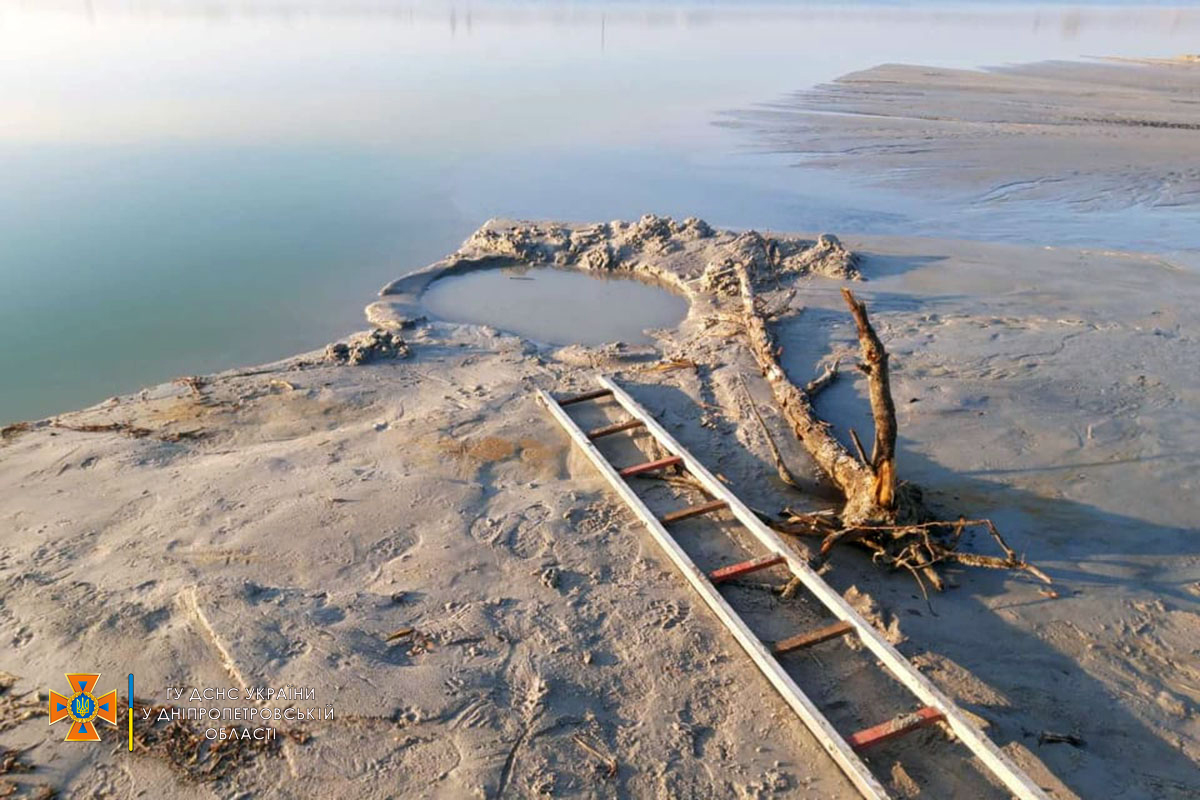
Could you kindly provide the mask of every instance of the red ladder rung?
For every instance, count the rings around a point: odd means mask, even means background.
[[[682,463],[682,458],[677,455],[668,457],[624,468],[619,471],[619,475],[623,477],[628,477],[650,471],[661,469]]]
[[[585,435],[590,439],[596,439],[623,431],[641,427],[646,424],[640,419],[632,419],[626,421],[613,424],[588,431]]]
[[[942,712],[935,708],[927,706],[909,714],[902,714],[888,721],[853,734],[845,740],[857,751],[900,737],[914,730],[928,726],[944,719]]]
[[[664,524],[668,524],[676,522],[723,509],[728,507],[728,503],[722,499],[712,501],[688,507],[667,513],[660,517],[659,521]]]
[[[773,555],[736,564],[721,568],[709,573],[708,577],[714,584],[733,579],[744,575],[787,562],[783,556]]]
[[[854,630],[854,626],[849,622],[842,620],[819,629],[784,639],[775,643],[772,650],[775,654],[781,654],[811,646],[846,635]]]
[[[600,398],[608,396],[612,394],[612,389],[602,389],[586,392],[581,394],[568,397],[561,400],[556,400],[559,406],[564,406],[576,403]]]

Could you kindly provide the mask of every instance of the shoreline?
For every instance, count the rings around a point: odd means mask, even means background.
[[[586,796],[596,780],[594,760],[571,741],[577,735],[620,763],[612,790],[642,796],[856,796],[847,783],[533,400],[532,389],[584,389],[595,371],[612,374],[752,506],[821,509],[830,495],[784,425],[723,307],[720,263],[752,243],[750,235],[650,217],[619,225],[489,222],[450,257],[388,286],[367,317],[403,339],[410,355],[341,366],[314,352],[185,384],[165,383],[57,419],[76,428],[122,423],[147,434],[35,425],[0,442],[0,631],[14,643],[0,658],[26,692],[81,658],[108,676],[134,671],[150,700],[172,685],[310,685],[339,711],[335,722],[305,727],[311,738],[253,756],[217,785],[253,791],[493,795],[498,789]],[[852,549],[836,553],[827,580],[863,607],[942,690],[987,724],[986,733],[1061,796],[1186,796],[1200,755],[1200,666],[1189,649],[1200,631],[1200,567],[1190,549],[1200,385],[1178,365],[1196,362],[1200,278],[1127,256],[943,240],[845,236],[855,262],[808,236],[775,236],[779,285],[767,302],[797,293],[776,323],[787,371],[800,384],[855,340],[837,292],[851,273],[892,356],[900,429],[899,477],[920,483],[940,511],[993,517],[1013,546],[1055,578],[1056,599],[1025,576],[969,569],[949,576],[958,586],[925,602],[908,575],[882,573]],[[652,347],[542,347],[486,327],[416,319],[418,289],[444,273],[478,267],[487,257],[656,277],[691,293],[688,315]],[[84,750],[49,759],[42,724],[30,719],[8,732],[38,769],[20,779],[74,788],[91,782],[211,795],[164,758]],[[856,652],[837,650],[793,665],[802,686],[844,728],[874,723],[896,694],[866,679]],[[911,780],[932,796],[990,790],[975,774],[922,760],[921,751],[946,745],[933,732],[883,753],[874,766],[892,788]],[[747,585],[730,591],[768,635],[815,621],[812,609]],[[838,432],[868,429],[863,381],[847,374],[822,395],[817,406]],[[743,376],[805,492],[780,485],[736,376]],[[741,543],[736,534],[695,543],[698,563],[728,563]],[[1045,731],[1079,736],[1086,745],[1038,743]],[[408,626],[418,634],[393,644],[388,633]],[[660,489],[655,501],[680,504],[673,490]],[[661,369],[686,357],[699,369]]]
[[[875,58],[890,65],[848,73],[872,63],[863,52],[837,71],[797,75],[795,84],[819,87],[790,97],[786,80],[759,81],[754,93],[783,99],[756,112],[733,112],[731,118],[751,131],[719,130],[730,109],[751,100],[739,86],[720,100],[703,101],[705,135],[670,154],[652,142],[569,155],[559,150],[548,165],[525,157],[473,160],[471,181],[484,191],[476,204],[451,196],[428,219],[419,202],[405,202],[399,220],[360,214],[341,191],[358,185],[377,193],[387,159],[353,157],[329,194],[307,186],[310,215],[276,212],[267,231],[305,230],[304,242],[276,233],[258,245],[261,231],[220,203],[219,176],[255,161],[274,166],[250,171],[248,188],[268,189],[272,175],[290,174],[295,148],[237,147],[216,161],[195,160],[194,145],[136,147],[134,182],[96,184],[96,192],[128,193],[134,206],[154,194],[149,174],[166,174],[212,201],[213,229],[194,250],[172,251],[174,241],[191,241],[197,231],[180,215],[157,236],[143,237],[133,216],[116,215],[108,232],[75,228],[65,241],[97,241],[97,254],[65,248],[55,259],[43,252],[58,240],[40,215],[13,217],[15,283],[3,311],[8,346],[3,372],[19,377],[0,403],[0,425],[66,410],[187,370],[194,373],[285,356],[349,331],[365,295],[379,282],[449,251],[482,218],[501,208],[534,216],[636,215],[646,208],[702,214],[731,228],[758,225],[1022,242],[1143,251],[1200,271],[1200,252],[1189,232],[1200,224],[1189,130],[1154,126],[1192,124],[1185,110],[1198,65],[1164,67],[1118,61],[1023,64],[994,72],[901,66],[915,54],[888,51]],[[26,159],[10,148],[19,185],[55,184],[59,161],[43,148]],[[542,176],[548,193],[507,190],[497,174],[506,168]],[[442,175],[408,197],[463,194],[458,177]],[[883,116],[833,121],[809,111],[847,106]],[[801,169],[795,150],[833,161],[829,167]],[[369,226],[319,231],[322,218]],[[596,201],[576,202],[570,186],[587,184]],[[1105,92],[1107,75],[1139,76]],[[778,138],[780,154],[754,153],[758,145]],[[105,318],[104,308],[121,308],[121,326]],[[1165,44],[1145,45],[1148,52],[1177,52]],[[1060,53],[1031,46],[1029,58]],[[78,170],[91,162],[61,153]],[[647,164],[661,180],[641,180]],[[48,257],[42,270],[19,269]],[[1148,89],[1162,70],[1164,87]],[[86,208],[66,215],[86,221]],[[1003,159],[986,155],[992,143]],[[913,94],[888,95],[888,86]],[[185,165],[208,163],[200,173]]]

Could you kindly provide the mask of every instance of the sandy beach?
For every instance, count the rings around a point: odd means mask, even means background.
[[[1199,10],[1133,2],[1085,8],[1008,3],[687,3],[278,0],[31,3],[0,0],[0,78],[9,123],[0,128],[0,521],[0,798],[656,798],[901,798],[1175,800],[1200,797],[1200,103]],[[588,438],[629,418],[621,390],[569,407],[575,441],[551,400],[592,391],[611,379],[655,421]],[[590,440],[613,466],[660,464],[609,485]],[[769,566],[714,585],[767,547]],[[662,443],[666,430],[706,468]]]
[[[29,793],[46,784],[70,796],[304,796],[857,797],[852,787],[534,399],[533,390],[587,390],[596,372],[612,375],[745,500],[759,509],[826,509],[837,502],[776,412],[711,267],[771,242],[796,257],[778,262],[765,301],[783,304],[776,321],[786,369],[802,385],[829,356],[854,350],[854,327],[836,291],[852,284],[890,350],[901,435],[898,468],[941,514],[992,517],[1015,549],[1050,574],[1053,591],[1024,573],[950,568],[948,590],[925,599],[910,574],[885,572],[852,547],[836,551],[825,576],[1054,797],[1187,798],[1198,791],[1200,564],[1193,547],[1200,390],[1194,370],[1200,277],[1139,256],[901,238],[844,237],[863,282],[806,236],[713,231],[702,222],[648,217],[632,224],[489,223],[446,259],[388,286],[367,313],[377,333],[348,347],[145,389],[79,412],[5,429],[0,451],[0,668],[13,676],[0,700],[0,731],[34,771],[4,776]],[[688,297],[689,314],[677,328],[654,332],[655,346],[543,347],[490,328],[421,318],[419,292],[436,278],[508,262],[643,275]],[[334,706],[334,719],[291,724],[291,734],[202,775],[184,743],[205,725],[145,725],[146,749],[60,749],[45,741],[44,703],[31,700],[66,663],[86,662],[116,686],[134,671],[140,702],[168,704],[168,687],[310,687],[316,695],[299,708]],[[787,661],[796,679],[837,725],[851,730],[906,709],[896,686],[879,681],[861,650],[841,645]],[[871,754],[870,767],[898,796],[1006,797],[935,727]],[[811,601],[778,597],[778,576],[768,571],[728,591],[764,637],[802,629],[815,618]],[[817,402],[838,435],[870,428],[863,379],[846,372]],[[706,568],[729,562],[746,549],[745,534],[727,524],[722,535],[689,541],[690,555]],[[744,380],[805,491],[781,484],[739,384]],[[660,484],[647,494],[659,508],[679,506],[684,491]],[[612,451],[633,461],[638,438]],[[611,407],[596,406],[593,421],[616,418]]]

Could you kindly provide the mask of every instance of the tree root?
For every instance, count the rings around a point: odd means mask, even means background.
[[[747,267],[739,263],[734,265],[741,287],[745,333],[751,349],[785,419],[821,469],[842,492],[846,499],[841,518],[850,525],[871,522],[891,523],[913,517],[915,509],[908,508],[894,492],[894,443],[895,431],[894,408],[891,421],[876,419],[876,451],[873,464],[866,464],[852,455],[829,431],[829,424],[817,416],[808,394],[792,383],[778,361],[781,350],[768,326],[766,317],[758,308],[758,302]],[[868,351],[864,348],[865,369],[872,384],[881,383],[881,389],[872,391],[872,396],[889,391],[887,385],[886,353],[881,345]],[[872,330],[868,335],[860,330],[860,341],[876,338]],[[886,411],[887,406],[872,404],[873,412]],[[852,309],[858,308],[851,294],[846,292]],[[865,320],[865,308],[860,309]]]
[[[793,535],[821,537],[818,562],[826,559],[836,545],[855,544],[870,551],[876,564],[909,571],[925,593],[925,581],[940,591],[944,584],[934,566],[952,562],[975,567],[1024,571],[1049,584],[1048,575],[1013,552],[990,519],[939,521],[925,508],[919,487],[898,480],[896,466],[897,421],[889,380],[888,354],[870,322],[865,304],[843,287],[842,295],[855,321],[862,361],[857,366],[868,378],[869,396],[875,430],[869,459],[856,432],[850,431],[855,455],[831,434],[829,423],[816,415],[811,399],[837,375],[837,362],[802,390],[791,382],[779,361],[782,351],[767,324],[772,314],[760,310],[750,273],[745,264],[733,263],[741,288],[743,311],[742,326],[752,352],[785,419],[818,466],[846,498],[840,513],[789,514],[782,520],[766,520],[775,530]],[[957,548],[965,530],[984,527],[1004,552],[1004,558],[960,552]],[[772,440],[771,447],[781,478],[786,471]]]

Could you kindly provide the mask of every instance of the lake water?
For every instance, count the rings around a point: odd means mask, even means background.
[[[0,3],[0,423],[56,413],[173,377],[285,357],[364,327],[361,310],[381,285],[454,249],[481,222],[492,216],[603,220],[653,213],[702,216],[715,225],[809,231],[903,233],[1127,247],[1131,229],[1096,216],[1007,210],[1004,217],[962,215],[816,172],[790,170],[717,122],[723,114],[889,60],[966,67],[1092,55],[1161,56],[1197,50],[1200,11],[1144,6],[1046,7],[1030,4],[878,5],[550,2],[329,2],[168,0]],[[1168,215],[1133,221],[1136,239],[1172,242],[1181,226]]]

